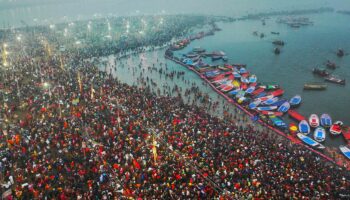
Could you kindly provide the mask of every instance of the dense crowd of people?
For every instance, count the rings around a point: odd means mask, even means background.
[[[121,83],[109,73],[100,71],[91,60],[76,59],[74,53],[64,60],[74,59],[75,66],[62,66],[60,56],[49,56],[33,57],[23,54],[11,63],[17,67],[1,72],[1,107],[0,148],[1,192],[5,199],[191,199],[274,199],[350,199],[350,176],[349,172],[331,163],[326,162],[313,153],[284,139],[279,138],[265,129],[258,130],[236,111],[231,117],[222,119],[209,114],[205,108],[186,104],[181,96],[173,97],[166,95],[161,96],[152,90],[155,81],[145,81],[144,87],[140,88]],[[197,98],[208,99],[205,95],[199,94],[197,86],[194,85],[184,93],[195,94]],[[167,78],[182,78],[183,73],[163,71]]]

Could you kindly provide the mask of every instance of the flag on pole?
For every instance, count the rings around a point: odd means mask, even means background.
[[[152,150],[154,158],[154,162],[156,165],[157,161],[157,156],[158,158],[157,151],[157,143],[154,136],[153,137],[153,141]]]

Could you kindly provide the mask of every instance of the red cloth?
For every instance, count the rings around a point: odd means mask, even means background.
[[[133,162],[134,167],[138,169],[141,169],[141,167],[139,163],[138,163],[136,159],[134,159]]]

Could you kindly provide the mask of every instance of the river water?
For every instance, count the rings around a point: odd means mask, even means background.
[[[340,47],[350,52],[350,27],[346,25],[350,16],[333,13],[318,14],[304,15],[314,22],[314,25],[295,29],[283,24],[276,23],[276,18],[267,19],[265,27],[259,20],[236,21],[232,23],[218,24],[223,30],[214,35],[193,42],[186,48],[176,54],[185,53],[198,46],[204,48],[208,51],[223,50],[227,55],[230,63],[245,63],[250,71],[258,76],[259,82],[278,82],[285,91],[284,98],[289,98],[299,93],[302,97],[302,104],[297,110],[307,117],[313,113],[320,115],[328,112],[334,120],[341,120],[350,126],[350,84],[343,86],[329,83],[326,91],[303,91],[303,85],[307,82],[323,82],[322,78],[313,75],[311,71],[314,67],[322,66],[327,59],[334,61],[340,67],[334,70],[329,70],[334,74],[347,79],[350,77],[350,55],[339,59],[334,52]],[[194,73],[190,72],[182,66],[176,64],[163,58],[164,49],[154,52],[150,52],[117,61],[117,70],[113,73],[124,82],[135,85],[143,67],[143,76],[148,76],[158,82],[161,87],[165,85],[172,86],[176,84],[184,88],[190,87],[182,81],[170,81],[164,77],[159,77],[158,73],[149,73],[147,68],[155,65],[159,67],[159,63],[167,64],[169,70],[185,71],[185,79],[195,83],[202,88],[201,91],[209,94],[214,100],[218,99],[217,94],[210,88],[202,85],[202,80]],[[276,56],[273,52],[274,47],[271,42],[276,39],[283,39],[286,43],[281,54]],[[326,145],[335,147],[345,142],[342,137],[331,137],[327,133]],[[265,33],[266,37],[262,39],[253,35],[253,31]],[[271,31],[280,32],[280,35],[271,35]],[[288,117],[284,117],[285,121],[290,121]],[[142,62],[141,69],[137,66]],[[114,63],[113,57],[110,63]]]

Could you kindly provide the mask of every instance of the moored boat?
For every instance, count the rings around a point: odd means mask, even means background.
[[[280,86],[277,84],[264,84],[259,86],[261,87],[259,88],[262,88],[266,90],[272,90],[279,89]]]
[[[259,111],[269,111],[277,109],[277,106],[264,106],[262,107],[257,107],[256,109]]]
[[[287,128],[287,124],[279,117],[272,115],[270,115],[269,118],[272,122],[275,127],[276,125],[276,127],[284,129]]]
[[[247,94],[251,94],[255,89],[255,88],[256,87],[252,86],[248,88],[247,87],[246,92]]]
[[[314,128],[318,127],[320,125],[320,121],[318,116],[315,114],[311,114],[309,118],[309,125]]]
[[[318,68],[314,68],[312,72],[317,75],[321,76],[322,77],[326,77],[330,75],[330,73],[325,69]]]
[[[326,137],[326,133],[324,128],[322,127],[317,127],[314,132],[314,139],[318,142],[322,142],[324,141]]]
[[[275,97],[271,98],[267,100],[262,102],[261,104],[264,105],[270,105],[278,101],[279,98],[278,97]]]
[[[304,89],[307,90],[325,90],[327,87],[327,85],[323,83],[308,83],[304,84]]]
[[[306,144],[314,148],[319,149],[323,149],[326,147],[324,146],[316,141],[315,141],[309,137],[304,135],[300,133],[297,133],[298,138]]]
[[[236,89],[229,92],[227,93],[230,95],[236,96],[234,95],[238,94],[239,90],[240,91],[242,90],[239,88]]]
[[[330,133],[333,135],[340,135],[342,133],[342,129],[343,123],[342,121],[336,121],[330,128]]]
[[[332,121],[331,117],[327,114],[322,114],[320,120],[321,127],[322,126],[326,128],[330,127],[332,125]]]
[[[278,109],[279,112],[281,112],[285,113],[289,110],[290,106],[289,102],[286,102],[282,104]]]
[[[302,100],[300,95],[295,95],[295,96],[291,98],[289,102],[292,108],[293,107],[300,105],[301,101]]]
[[[251,75],[249,78],[249,82],[252,83],[256,83],[257,82],[257,78],[256,75]]]
[[[283,113],[279,112],[269,111],[259,111],[261,114],[266,115],[282,116],[283,116]]]
[[[257,95],[258,95],[266,90],[263,88],[260,88],[256,89],[253,93],[252,91],[252,95],[256,96]]]
[[[342,145],[338,147],[340,148],[340,150],[344,155],[346,158],[350,159],[350,148],[346,147],[348,146]]]
[[[274,97],[281,96],[284,94],[284,90],[282,89],[278,89],[269,93],[270,94],[274,96]]]
[[[331,75],[332,76],[328,76],[324,78],[326,82],[327,81],[333,83],[339,84],[341,85],[345,85],[346,82],[345,79],[339,78],[335,76]]]
[[[257,100],[260,99],[258,100],[265,101],[269,99],[275,97],[271,95],[266,95],[268,96],[265,96],[257,98]]]
[[[256,100],[252,102],[248,105],[249,109],[255,109],[261,102],[261,100]]]
[[[310,127],[306,120],[301,120],[303,121],[300,121],[298,126],[299,128],[300,133],[304,134],[305,135],[309,134],[310,132]]]
[[[294,110],[289,110],[288,113],[290,117],[300,122],[300,121],[305,120],[306,120],[306,118],[296,111]]]
[[[282,105],[284,103],[288,101],[285,99],[281,99],[276,102],[270,105],[273,106],[278,106],[278,107]]]

